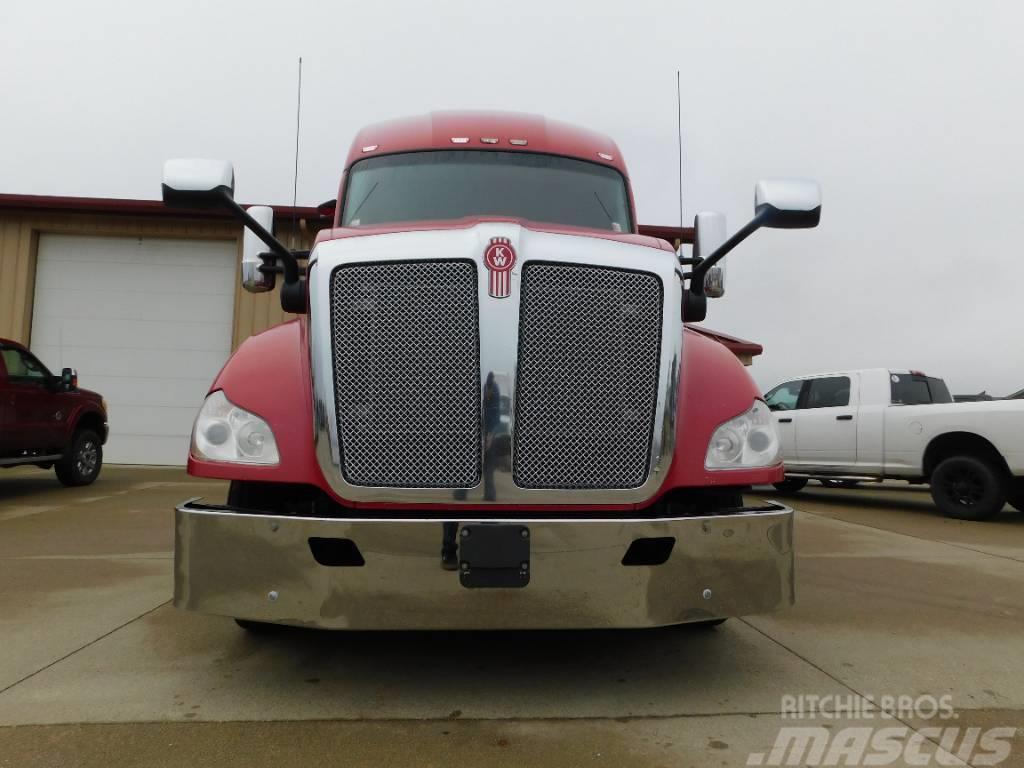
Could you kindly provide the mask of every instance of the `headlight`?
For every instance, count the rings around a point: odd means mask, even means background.
[[[780,457],[780,445],[775,425],[767,405],[760,400],[756,400],[750,410],[720,425],[713,434],[706,453],[705,467],[710,470],[751,468],[772,466],[778,462]]]
[[[228,400],[222,391],[217,391],[207,397],[196,419],[192,435],[191,449],[194,456],[204,460],[253,464],[273,465],[279,463],[279,455],[274,436],[268,424],[260,417],[236,406]]]

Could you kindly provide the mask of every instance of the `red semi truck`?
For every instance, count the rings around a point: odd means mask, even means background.
[[[282,307],[297,317],[244,341],[219,374],[196,420],[188,464],[190,475],[231,480],[226,503],[185,502],[176,511],[175,605],[233,618],[249,630],[273,623],[342,629],[636,627],[706,622],[783,607],[794,601],[792,511],[778,504],[742,505],[745,488],[784,479],[776,429],[756,384],[725,346],[684,328],[683,321],[703,320],[708,299],[722,294],[720,259],[759,227],[814,227],[821,216],[818,185],[801,179],[758,182],[754,218],[728,239],[721,214],[697,215],[693,256],[682,257],[664,239],[640,234],[626,164],[613,140],[590,131],[536,116],[507,113],[447,112],[377,124],[360,131],[347,157],[332,227],[320,232],[308,254],[290,251],[273,237],[270,208],[243,209],[233,200],[234,172],[229,162],[173,159],[164,168],[163,196],[168,206],[225,207],[246,224],[241,276],[247,290],[270,291],[279,278]]]

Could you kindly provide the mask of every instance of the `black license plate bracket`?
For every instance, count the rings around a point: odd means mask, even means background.
[[[521,588],[526,586],[530,579],[530,532],[527,526],[511,523],[472,523],[463,525],[459,531],[459,557],[460,583],[467,588]]]

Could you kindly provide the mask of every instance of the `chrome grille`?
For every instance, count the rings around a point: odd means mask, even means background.
[[[342,266],[335,269],[331,279],[331,322],[336,410],[343,476],[352,485],[387,487],[446,488],[472,487],[479,483],[481,459],[479,343],[476,266],[466,261],[420,261]]]
[[[524,267],[522,277],[513,457],[515,485],[526,488],[579,489],[635,488],[647,479],[657,398],[662,310],[661,280],[651,273],[575,265],[531,262]]]

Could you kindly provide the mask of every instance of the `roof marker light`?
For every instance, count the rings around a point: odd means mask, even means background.
[[[500,140],[497,138],[481,138],[480,141],[486,144],[497,144]]]
[[[614,157],[610,154],[602,152],[597,152],[598,156],[602,159],[606,160],[607,161],[612,161]]]
[[[509,143],[512,145],[523,146],[527,145],[527,139],[509,139]]]
[[[362,147],[362,152],[365,153],[374,151],[378,149],[378,145],[374,144],[375,145],[370,145]]]
[[[465,144],[469,142],[469,137],[453,137],[449,140],[454,144]]]

